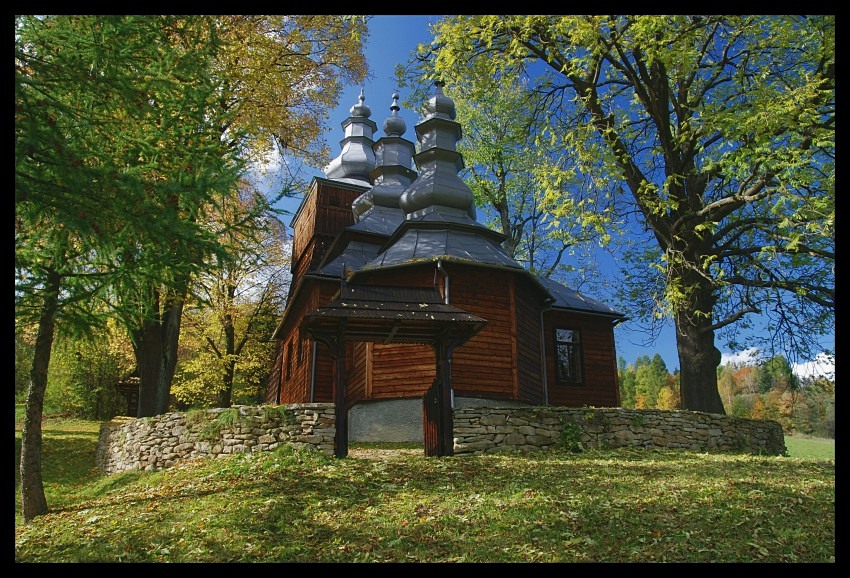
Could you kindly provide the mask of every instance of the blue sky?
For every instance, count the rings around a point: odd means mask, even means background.
[[[329,125],[331,130],[326,136],[333,158],[340,152],[339,142],[343,136],[341,124],[349,115],[349,109],[357,103],[362,87],[366,102],[372,112],[371,118],[378,126],[377,138],[383,135],[381,127],[385,118],[389,115],[393,92],[397,89],[395,81],[394,69],[396,65],[406,63],[410,54],[421,43],[430,43],[432,39],[428,25],[439,20],[440,16],[432,15],[383,15],[374,17],[370,22],[370,32],[366,46],[366,58],[371,74],[362,85],[345,87],[339,105],[331,112]],[[638,356],[660,354],[671,372],[679,367],[674,328],[668,323],[653,345],[644,344],[646,337],[627,321],[615,330],[617,354],[625,358],[628,363],[633,363]],[[414,126],[421,118],[418,111],[407,110],[403,105],[399,113],[405,119],[407,126],[406,138],[415,142]],[[747,358],[746,352],[723,352],[723,362],[734,360],[739,361]],[[401,103],[410,95],[400,91]],[[825,367],[822,363],[799,370],[810,370],[814,367]],[[318,170],[311,175],[323,176]],[[834,341],[828,345],[834,349]]]

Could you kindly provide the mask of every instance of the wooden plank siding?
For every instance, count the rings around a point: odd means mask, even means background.
[[[319,178],[312,182],[312,187],[300,206],[292,223],[293,233],[293,246],[291,270],[293,275],[292,286],[305,274],[318,268],[337,235],[354,223],[354,215],[351,207],[354,200],[366,189],[362,187],[347,188],[333,185]]]
[[[513,272],[474,266],[468,267],[446,264],[445,268],[449,276],[449,304],[488,320],[483,330],[455,350],[452,356],[452,387],[456,395],[505,399],[514,399],[518,384],[513,331],[511,292]],[[429,346],[418,346],[420,354],[415,353],[417,346],[388,346],[380,351],[381,359],[373,358],[373,398],[403,396],[405,391],[423,393],[431,384],[435,375],[435,363],[433,351]],[[445,296],[445,281],[442,273],[437,273],[436,264],[432,263],[373,272],[358,278],[358,282],[367,282],[371,284],[429,287],[436,283]],[[406,347],[407,351],[391,354],[393,347]]]
[[[542,306],[542,291],[526,279],[516,277],[516,293],[515,322],[517,326],[516,335],[518,372],[519,376],[518,391],[518,399],[534,404],[545,404],[545,393],[543,385],[543,380],[541,346],[541,323],[540,310]]]
[[[388,399],[421,397],[432,383],[436,374],[434,351],[429,345],[417,344],[385,344],[376,342],[371,345],[371,382],[366,386],[364,399]],[[438,289],[443,292],[442,277],[438,274],[434,263],[428,263],[423,265],[384,270],[380,270],[358,277],[357,282],[376,285],[417,287],[429,288],[434,286],[436,279]]]
[[[264,404],[277,404],[280,391],[281,379],[282,357],[283,341],[277,340],[275,344],[275,354],[270,374],[267,383],[266,391],[264,399]]]
[[[329,395],[332,391],[332,357],[326,346],[319,344],[314,348],[314,340],[301,337],[299,328],[301,321],[307,313],[328,302],[339,288],[338,281],[312,279],[302,286],[300,294],[295,296],[296,301],[291,304],[282,333],[281,345],[277,350],[275,365],[280,367],[279,376],[281,387],[280,403],[307,403],[311,401],[311,386],[314,354],[317,368],[315,384],[328,376],[327,383],[323,380],[320,385],[322,399],[317,399],[315,393],[312,402],[331,401],[324,398],[324,387]],[[289,347],[293,348],[291,358],[288,357]]]
[[[449,276],[449,296],[450,304],[488,321],[481,331],[455,350],[452,356],[452,387],[457,395],[473,397],[488,397],[502,399],[514,399],[515,385],[515,368],[512,312],[510,291],[512,272],[476,267],[446,266]]]
[[[611,319],[562,310],[550,310],[544,314],[546,367],[549,405],[579,407],[584,405],[600,407],[619,407],[619,391],[612,323]],[[555,366],[555,330],[559,327],[580,330],[581,343],[582,384],[566,384],[558,382]]]
[[[348,403],[352,404],[366,399],[367,363],[367,342],[348,342],[346,346],[347,361],[346,366],[346,398]]]
[[[310,365],[311,370],[315,365],[315,374],[312,378],[312,402],[319,403],[328,403],[333,402],[333,381],[334,369],[333,356],[328,347],[320,343],[312,347],[313,340],[308,340],[311,344],[311,349],[315,351],[315,363]],[[334,296],[339,290],[339,282],[330,280],[317,281],[315,285],[317,290],[312,293],[309,306],[299,312],[298,324],[307,313],[315,310],[331,301]],[[308,369],[308,380],[311,373]]]
[[[418,397],[423,395],[435,378],[435,358],[433,350],[429,345],[413,344],[390,344],[374,343],[372,349],[372,370],[371,399],[389,399],[405,397]]]

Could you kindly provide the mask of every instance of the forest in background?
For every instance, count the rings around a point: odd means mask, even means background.
[[[835,380],[824,376],[802,378],[794,374],[791,365],[784,356],[778,355],[761,364],[736,362],[720,365],[717,370],[718,389],[727,415],[743,418],[775,420],[781,424],[786,434],[801,434],[835,439]],[[639,356],[633,363],[628,363],[621,355],[618,359],[618,372],[622,407],[632,409],[680,409],[679,371],[669,372],[660,354]]]

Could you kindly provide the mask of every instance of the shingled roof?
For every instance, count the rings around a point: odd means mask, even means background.
[[[302,327],[306,332],[331,334],[343,327],[346,339],[362,341],[380,341],[386,343],[432,343],[439,337],[444,337],[448,334],[452,339],[467,339],[479,331],[488,321],[458,308],[445,304],[439,291],[435,288],[426,288],[362,285],[342,285],[340,291],[330,303],[305,316]]]

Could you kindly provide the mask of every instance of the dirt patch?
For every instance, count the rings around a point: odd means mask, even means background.
[[[424,456],[424,448],[353,448],[349,447],[348,457],[360,459],[381,460],[387,460],[400,459],[415,456]]]

